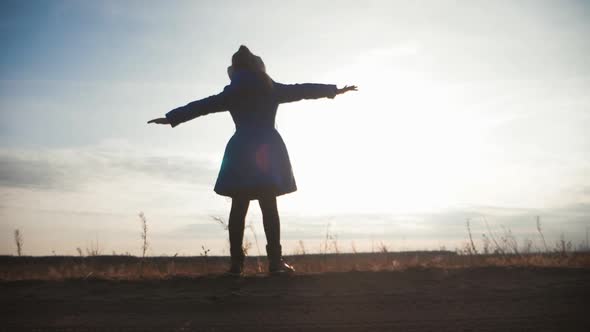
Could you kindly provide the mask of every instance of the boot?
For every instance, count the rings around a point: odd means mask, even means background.
[[[285,262],[282,258],[282,249],[280,245],[276,246],[271,246],[267,245],[266,247],[268,260],[269,264],[269,270],[270,274],[286,274],[295,272],[295,269],[290,265]]]
[[[241,248],[240,249],[239,251],[230,250],[231,252],[231,265],[229,270],[226,275],[235,276],[242,276],[243,274],[244,266],[244,262],[245,256]]]

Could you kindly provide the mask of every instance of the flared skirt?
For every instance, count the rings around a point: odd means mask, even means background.
[[[287,149],[279,133],[273,128],[252,128],[250,129],[238,129],[227,144],[218,177],[214,189],[217,194],[230,197],[241,197],[251,199],[257,199],[270,196],[278,196],[296,191],[297,189]]]

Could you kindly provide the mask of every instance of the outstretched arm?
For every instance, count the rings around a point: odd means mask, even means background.
[[[337,95],[350,91],[357,91],[357,86],[346,86],[339,90],[336,85],[307,83],[303,84],[285,84],[275,83],[274,85],[277,97],[279,103],[285,103],[297,101],[304,99],[333,98]]]
[[[184,106],[172,110],[167,113],[165,118],[158,118],[148,121],[148,123],[163,124],[169,124],[174,127],[181,123],[191,120],[197,117],[212,113],[224,111],[227,109],[227,98],[224,92],[200,100],[194,101]]]

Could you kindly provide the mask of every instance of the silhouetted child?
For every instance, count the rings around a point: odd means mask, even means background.
[[[331,98],[348,91],[355,91],[357,86],[349,86],[339,89],[334,85],[316,84],[296,84],[290,85],[274,82],[266,73],[265,66],[261,58],[251,53],[247,47],[242,46],[232,57],[232,65],[227,69],[231,82],[221,93],[188,104],[168,112],[165,118],[152,119],[147,123],[169,124],[173,127],[197,117],[216,112],[229,111],[236,126],[236,131],[227,144],[221,167],[214,190],[220,195],[232,197],[232,204],[229,219],[229,230],[231,261],[230,273],[239,275],[243,272],[244,256],[242,246],[245,224],[245,217],[251,200],[258,200],[263,216],[263,222],[267,243],[266,247],[270,273],[294,272],[294,268],[283,261],[280,240],[280,223],[276,200],[277,196],[293,192],[297,189],[286,147],[275,127],[276,112],[279,104],[297,101],[304,99]]]

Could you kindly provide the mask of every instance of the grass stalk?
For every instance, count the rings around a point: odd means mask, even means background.
[[[23,240],[22,234],[20,230],[18,229],[17,228],[14,232],[14,236],[15,242],[17,249],[17,254],[19,257],[22,256]]]

